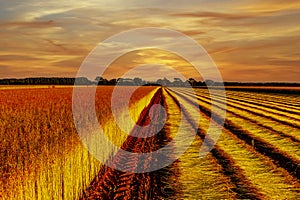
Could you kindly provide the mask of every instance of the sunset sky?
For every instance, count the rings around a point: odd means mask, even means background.
[[[300,1],[292,0],[246,0],[242,1],[234,0],[191,0],[187,1],[179,0],[168,1],[162,0],[131,0],[127,1],[119,0],[57,1],[22,0],[0,1],[0,78],[29,77],[74,77],[84,59],[99,42],[113,35],[133,28],[154,27],[167,28],[181,32],[191,37],[206,49],[218,67],[225,81],[254,81],[265,82],[269,81],[292,82],[300,82]],[[111,69],[107,71],[106,76],[110,78],[119,74],[126,73],[127,65],[137,65],[152,62],[172,65],[176,69],[178,63],[173,55],[158,51],[158,53],[132,52],[116,61]],[[182,64],[180,72],[187,76],[193,77],[193,72]],[[157,72],[163,72],[164,69],[157,68]]]

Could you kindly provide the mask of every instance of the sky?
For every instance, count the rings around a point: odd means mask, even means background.
[[[151,27],[166,28],[180,32],[190,37],[205,49],[216,65],[224,81],[261,82],[300,82],[300,1],[292,0],[239,0],[175,0],[171,1],[159,0],[149,0],[145,1],[135,0],[96,0],[76,1],[68,0],[64,1],[42,0],[12,0],[0,2],[0,78],[45,77],[75,77],[81,65],[85,59],[94,48],[107,38],[131,29]],[[170,67],[187,77],[201,77],[186,60],[178,55],[157,49],[128,52],[115,60],[105,72],[105,78],[111,78],[125,74],[131,69],[138,66],[148,64],[161,64],[160,67],[155,67],[155,75],[167,76]],[[169,39],[164,39],[159,47],[167,46]],[[102,56],[107,56],[112,52],[102,52]],[[140,73],[144,70],[139,67]],[[136,38],[142,40],[148,38]],[[204,61],[202,65],[208,65]]]

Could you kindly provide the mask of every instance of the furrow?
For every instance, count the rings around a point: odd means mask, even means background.
[[[236,102],[232,103],[227,101],[227,105],[229,105],[237,109],[239,109],[245,111],[250,112],[256,115],[267,118],[267,119],[271,119],[274,121],[281,123],[285,125],[288,125],[295,128],[300,129],[300,124],[298,118],[290,117],[281,114],[268,111],[264,111],[253,106],[249,105],[243,105],[243,103]],[[213,97],[213,100],[218,103],[223,103],[224,105],[224,102]],[[198,93],[196,94],[200,97],[209,98]]]
[[[231,182],[235,187],[231,189],[236,193],[236,194],[238,198],[249,199],[261,199],[263,196],[251,183],[244,174],[240,167],[234,163],[236,162],[231,158],[229,154],[224,151],[225,150],[220,149],[218,145],[215,145],[211,152],[213,156],[222,168],[222,170],[223,174],[229,177],[231,181]],[[196,122],[191,118],[186,110],[184,112],[185,117],[188,119],[192,126],[197,127],[197,132],[200,137],[203,141],[206,136],[206,145],[210,146],[214,143],[212,139],[211,139],[206,135],[205,130],[199,127],[198,126]],[[189,104],[195,106],[199,106],[193,102],[188,100],[188,99],[182,97],[179,93],[175,92],[178,99],[179,98],[181,99],[180,100],[185,102],[184,105],[188,105]],[[170,91],[168,91],[169,95],[175,98],[174,95],[172,95]]]
[[[238,133],[227,127],[223,130],[223,134],[219,137],[218,141],[217,146],[228,154],[240,168],[243,172],[247,178],[259,191],[266,199],[285,199],[286,197],[291,198],[298,199],[300,196],[300,189],[299,182],[295,176],[295,174],[289,172],[283,168],[278,168],[278,162],[274,162],[274,159],[270,159],[268,154],[266,155],[260,151],[257,151],[256,144],[254,147],[252,142],[248,142],[251,140],[244,140],[244,138],[239,137]],[[202,120],[201,127],[205,127],[212,126],[209,124],[211,113],[205,112],[201,119],[205,119],[207,120]],[[198,108],[198,104],[187,98],[183,96],[182,98],[188,102]],[[221,119],[212,119],[217,123]],[[205,130],[202,132],[204,138]]]
[[[214,103],[214,106],[219,109],[224,110],[232,115],[236,116],[236,117],[246,121],[250,122],[263,129],[264,130],[270,131],[275,134],[276,134],[281,137],[286,138],[287,138],[291,141],[296,145],[299,145],[300,143],[300,136],[297,134],[293,134],[293,132],[286,133],[278,130],[276,130],[276,126],[274,129],[271,125],[274,125],[274,123],[268,126],[265,122],[267,120],[255,120],[257,116],[256,117],[254,113],[250,113],[250,116],[246,110],[247,114],[242,114],[239,108],[236,108],[234,107],[230,104],[225,104],[227,105],[227,109],[223,108],[224,107],[217,105],[219,104]],[[210,106],[212,105],[212,104],[209,97],[201,96],[200,95],[196,98],[200,101],[206,103]],[[225,102],[219,101],[214,101],[217,102],[223,105],[224,103]],[[188,95],[192,97],[192,95],[188,94],[186,95]],[[264,123],[261,123],[261,121],[265,121],[264,122]],[[231,107],[235,109],[233,109],[229,108]]]
[[[248,131],[243,129],[237,125],[231,122],[230,120],[226,119],[225,121],[224,128],[228,130],[235,135],[240,139],[244,141],[249,145],[255,145],[255,149],[260,153],[267,156],[272,159],[275,164],[285,169],[293,176],[299,180],[300,180],[300,173],[299,162],[285,153],[281,151],[276,147],[267,142],[260,138],[254,135]],[[211,116],[211,112],[208,108],[203,106],[204,105],[199,105],[201,109],[202,112],[208,116]],[[223,120],[216,114],[215,117],[214,121],[218,123]],[[182,94],[176,93],[179,95],[183,97],[183,98],[187,98]],[[224,124],[219,124],[222,125]]]

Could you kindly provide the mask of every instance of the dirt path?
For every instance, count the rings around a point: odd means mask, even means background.
[[[109,167],[104,167],[93,181],[88,189],[85,193],[82,199],[165,199],[174,194],[175,190],[172,185],[168,184],[170,178],[176,178],[176,163],[173,163],[172,165],[153,172],[143,173],[122,172]],[[137,133],[140,135],[146,134],[147,131],[159,132],[155,135],[148,138],[142,138],[134,137],[129,135],[128,137],[120,149],[135,153],[143,153],[152,152],[159,149],[171,140],[168,135],[168,127],[165,126],[161,131],[156,130],[158,126],[149,124],[150,118],[149,113],[149,109],[147,106],[143,111],[137,124],[141,126],[144,125],[149,125],[149,129],[141,131],[138,126],[133,129],[131,135]],[[119,151],[112,160],[111,165],[124,165],[128,171],[133,171],[138,168],[141,171],[146,170],[154,165],[158,164],[159,160],[155,162],[146,162],[152,158],[144,159],[140,159],[133,154],[129,157],[121,151]],[[151,101],[150,105],[158,104],[165,106],[164,98],[162,93],[162,89],[159,89]],[[152,118],[153,119],[158,122],[162,120],[164,113],[154,110]],[[172,158],[165,157],[164,162]]]

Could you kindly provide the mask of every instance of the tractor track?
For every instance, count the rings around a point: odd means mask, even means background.
[[[146,170],[157,163],[149,162],[147,161],[152,158],[142,159],[141,160],[134,154],[130,154],[125,156],[120,150],[113,158],[111,165],[123,165],[123,169],[131,172],[124,172],[105,166],[101,170],[97,176],[92,182],[89,187],[84,193],[82,200],[89,199],[166,199],[176,191],[168,184],[167,187],[168,178],[172,173],[169,172],[173,170],[173,164],[156,171],[141,173],[131,173],[137,169]],[[170,139],[165,126],[161,131],[154,129],[158,128],[154,125],[150,127],[151,131],[159,132],[155,135],[147,138],[134,137],[129,135],[121,147],[122,150],[135,153],[147,153],[152,152],[164,146]],[[150,103],[143,111],[140,116],[140,118],[137,123],[139,125],[148,125],[150,120],[149,115],[149,108],[155,104],[165,105],[161,87],[155,94]],[[132,132],[138,132],[139,136],[146,133],[139,131],[139,127],[135,127]],[[161,116],[161,113],[154,112],[158,121]],[[165,159],[171,159],[166,156]]]

